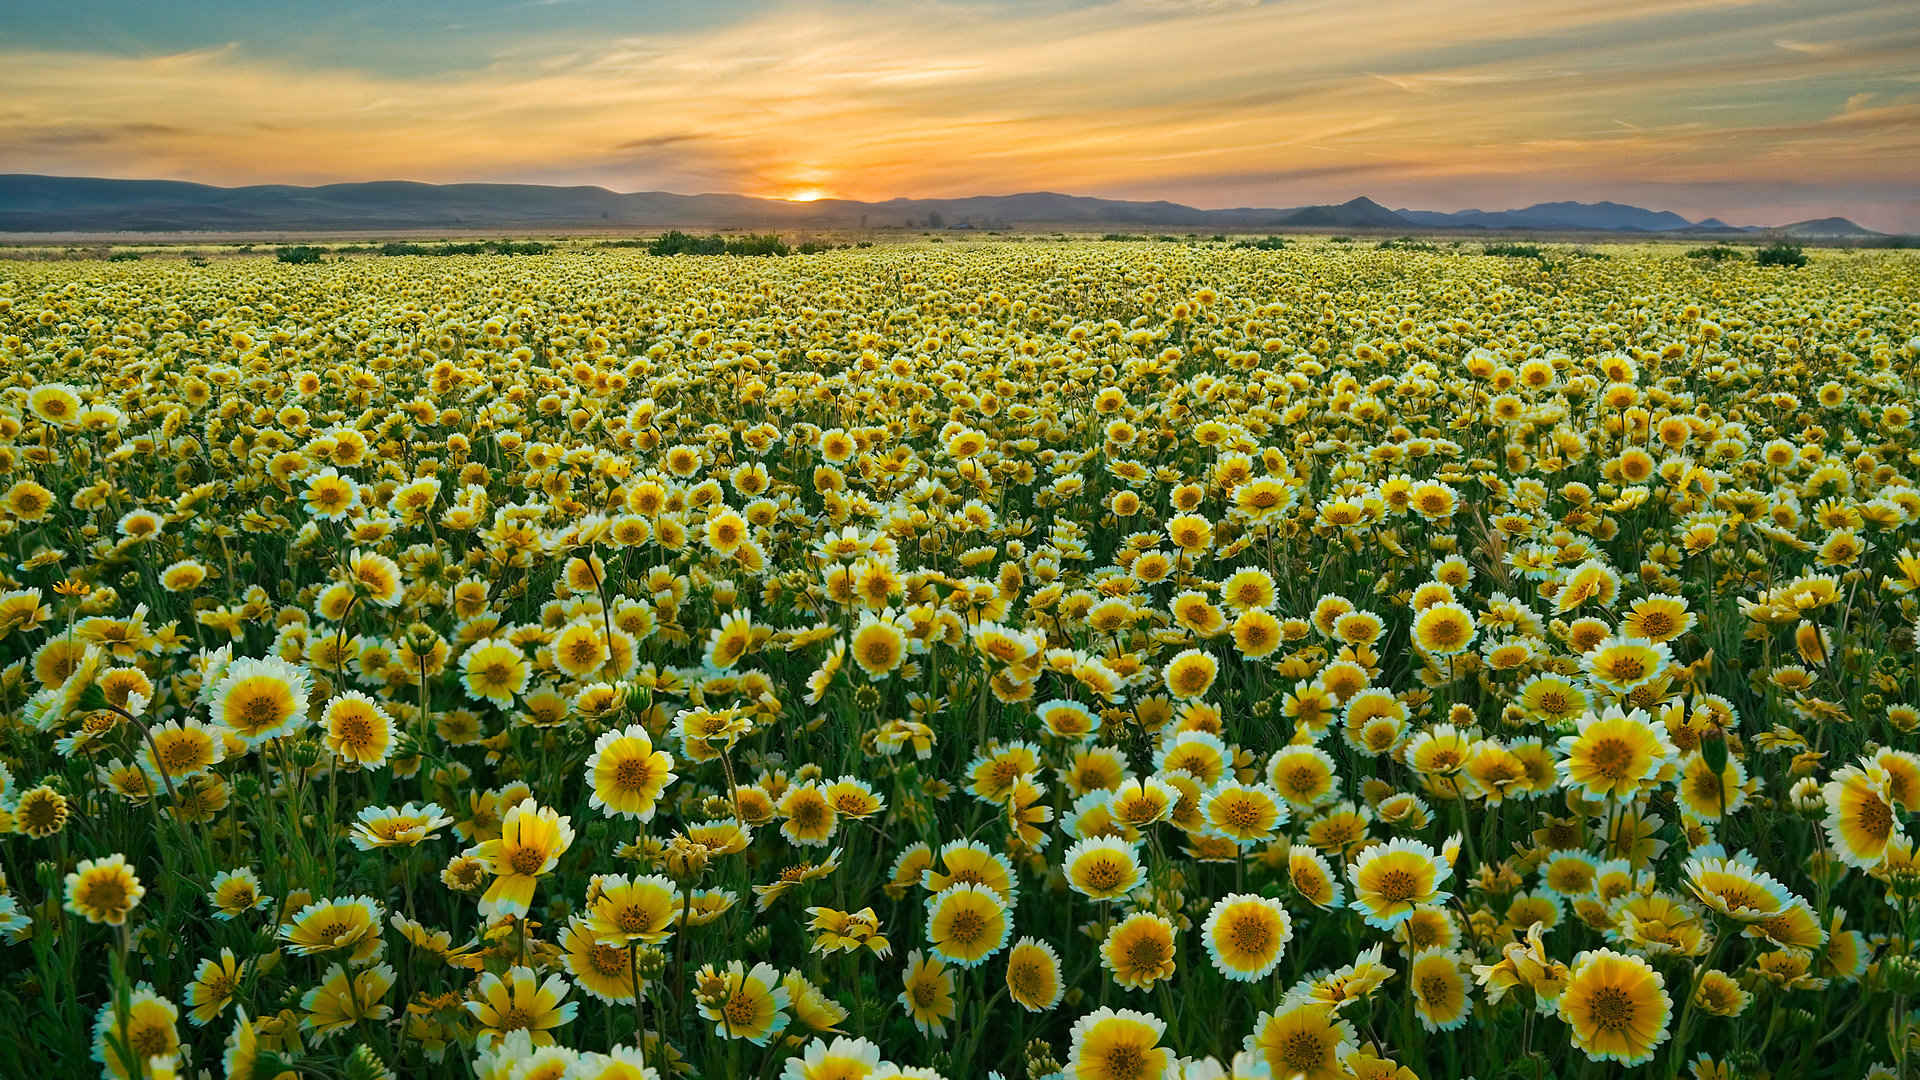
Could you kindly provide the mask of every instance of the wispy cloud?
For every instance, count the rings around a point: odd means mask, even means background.
[[[1882,228],[1920,228],[1920,108],[1911,73],[1920,57],[1920,26],[1902,3],[1826,7],[1688,0],[1549,4],[1502,0],[1449,9],[1412,0],[1241,2],[1119,0],[1089,7],[928,3],[867,9],[828,6],[761,16],[702,30],[526,39],[465,70],[414,76],[273,62],[230,42],[154,58],[15,49],[0,54],[0,170],[187,177],[215,182],[320,181],[396,176],[432,180],[506,179],[782,195],[810,188],[859,199],[1043,189],[1185,200],[1207,205],[1283,205],[1368,194],[1401,205],[1486,205],[1553,197],[1621,197],[1632,187],[1685,193],[1680,212],[1770,218],[1787,207],[1758,201],[1790,184],[1797,209],[1825,184],[1836,196],[1824,212],[1853,214]],[[1719,204],[1701,186],[1738,178]]]

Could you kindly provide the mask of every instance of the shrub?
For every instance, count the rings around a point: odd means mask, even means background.
[[[1808,260],[1801,246],[1784,241],[1778,241],[1755,252],[1754,260],[1757,265],[1768,266],[1800,267],[1806,265]]]
[[[1539,245],[1515,243],[1484,244],[1482,253],[1489,256],[1543,259],[1545,255]]]
[[[275,251],[276,260],[281,263],[298,265],[317,264],[323,262],[323,250],[317,247],[305,245],[278,247]]]
[[[1685,253],[1688,258],[1708,261],[1717,263],[1730,259],[1736,259],[1742,257],[1742,251],[1732,246],[1718,244],[1691,249]]]

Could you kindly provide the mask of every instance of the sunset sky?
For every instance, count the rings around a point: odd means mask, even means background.
[[[727,191],[786,198],[948,196],[1046,190],[1217,207],[1298,205],[1368,195],[1392,207],[1501,209],[1552,199],[1612,200],[1748,225],[1841,214],[1881,230],[1920,232],[1920,2],[1739,3],[1710,0],[1505,0],[1468,4],[1382,0],[1152,0],[870,4],[541,0],[358,3],[287,0],[13,0],[0,6],[0,171],[198,180],[218,184],[386,179],[597,184],[618,190]]]

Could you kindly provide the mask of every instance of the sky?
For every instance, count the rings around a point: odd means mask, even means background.
[[[1390,207],[1505,209],[1547,200],[1618,201],[1739,224],[1775,224],[1836,214],[1885,231],[1920,232],[1920,1],[1785,3],[1730,0],[1055,0],[904,3],[586,0],[297,0],[9,0],[0,6],[0,172],[179,179],[226,185],[392,179],[594,184],[620,191],[732,192],[782,198],[944,197],[1043,190],[1220,208],[1339,202],[1363,193]]]

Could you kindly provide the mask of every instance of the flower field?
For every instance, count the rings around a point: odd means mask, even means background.
[[[1920,864],[1905,819],[1920,806],[1920,436],[1920,262],[1908,254],[1819,252],[1804,269],[1702,263],[1653,244],[1522,259],[1308,240],[1272,252],[1188,244],[1021,241],[850,249],[790,258],[652,257],[632,251],[354,260],[0,264],[0,1009],[0,1076],[506,1080],[1028,1078],[1920,1077]]]

